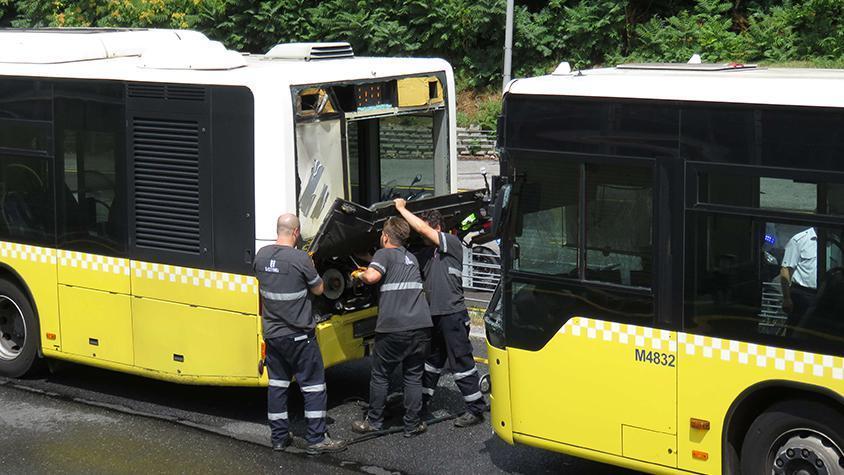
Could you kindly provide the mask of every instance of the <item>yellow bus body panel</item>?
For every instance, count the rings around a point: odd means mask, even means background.
[[[509,444],[513,444],[512,420],[510,410],[510,385],[508,355],[507,350],[497,348],[487,343],[488,353],[488,365],[492,389],[489,396],[490,402],[491,423],[494,431],[500,438]]]
[[[675,333],[631,325],[613,324],[582,318],[573,318],[539,351],[509,349],[510,391],[513,431],[567,444],[588,447],[601,452],[622,455],[622,426],[626,425],[676,435],[676,366],[635,361],[636,348],[672,355],[676,344]]]
[[[259,374],[262,344],[257,279],[249,276],[160,264],[5,242],[0,242],[0,263],[20,277],[31,294],[40,325],[41,350],[44,356],[182,384],[249,386],[267,386],[266,370]],[[377,315],[377,307],[335,316],[317,326],[316,332],[326,367],[364,357],[366,353],[364,338],[354,336],[354,323]]]
[[[210,376],[257,377],[257,362],[260,356],[256,347],[256,316],[236,313],[146,298],[132,297],[133,328],[136,366],[161,372],[197,376]]]
[[[514,437],[515,443],[541,448],[547,450],[568,454],[573,456],[640,471],[648,473],[659,474],[674,474],[689,473],[676,469],[652,464],[612,454],[603,453],[592,449],[580,446],[563,444],[532,436],[515,433]]]
[[[62,304],[62,312],[61,317],[64,329],[63,351],[74,354],[132,366],[134,361],[130,296],[81,288],[59,285],[59,299]]]
[[[725,419],[731,406],[745,390],[760,383],[794,382],[831,390],[844,396],[844,358],[682,333],[667,332],[585,319],[572,319],[539,351],[490,349],[490,371],[492,375],[491,414],[494,431],[506,440],[654,473],[700,473],[717,474],[722,472],[722,441]],[[661,339],[658,351],[675,356],[676,384],[664,372],[657,375],[650,371],[663,370],[664,366],[635,360],[635,348],[653,349],[653,338]],[[650,402],[676,408],[676,431],[660,430],[670,418],[658,406],[649,406]],[[509,357],[509,370],[496,372],[493,357],[504,353]],[[690,428],[691,418],[710,421],[708,431]],[[707,453],[708,460],[694,459],[692,451]],[[512,437],[500,428],[502,422],[513,427]],[[507,407],[496,402],[507,398],[511,401]]]
[[[61,329],[59,321],[57,286],[57,252],[53,249],[7,242],[0,242],[0,262],[20,277],[31,294],[34,304],[34,308],[39,319],[42,351],[48,349],[53,349],[57,350],[61,348]],[[54,340],[49,340],[44,336],[49,333],[56,336]]]
[[[677,438],[675,434],[669,434],[628,426],[623,426],[622,433],[622,444],[624,457],[651,463],[672,467],[677,466]]]
[[[678,356],[680,372],[678,388],[678,416],[681,426],[679,441],[679,466],[687,470],[720,474],[722,466],[722,438],[725,419],[730,406],[747,389],[757,384],[781,381],[796,382],[828,389],[844,396],[844,358],[695,335],[680,333],[679,338]],[[690,428],[690,418],[708,420],[711,425],[708,432]],[[692,450],[704,451],[710,455],[707,461],[692,458]]]
[[[130,272],[130,261],[126,259],[102,256],[71,251],[58,250],[58,283],[77,287],[81,287],[128,295],[131,291]]]
[[[316,325],[316,335],[326,368],[347,361],[363,358],[365,353],[363,338],[354,338],[354,323],[369,318],[377,317],[377,308],[373,307],[341,316],[334,316],[329,320]]]
[[[132,292],[134,296],[203,307],[212,308],[256,315],[258,308],[258,286],[255,277],[169,265],[131,261],[131,278]]]

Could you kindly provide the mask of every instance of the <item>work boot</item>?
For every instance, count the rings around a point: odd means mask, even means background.
[[[275,451],[283,451],[292,444],[293,438],[289,433],[282,441],[278,442],[272,442],[272,449]]]
[[[410,438],[421,434],[427,431],[427,426],[425,422],[421,421],[414,427],[410,429],[405,429],[404,436],[406,438]]]
[[[367,434],[380,431],[382,429],[377,427],[373,426],[368,418],[361,421],[353,421],[351,425],[352,430],[357,433],[363,434]]]
[[[477,415],[471,412],[467,412],[456,418],[454,422],[454,426],[459,428],[463,428],[482,423],[484,419],[483,415]]]
[[[326,453],[334,453],[344,451],[347,447],[345,441],[331,439],[327,432],[323,439],[324,440],[318,443],[308,445],[306,450],[308,455],[318,455]]]

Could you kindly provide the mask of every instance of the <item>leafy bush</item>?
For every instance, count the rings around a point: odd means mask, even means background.
[[[149,27],[186,29],[197,26],[201,10],[214,1],[204,3],[200,0],[81,0],[73,1],[51,0],[26,0],[13,2],[16,8],[18,17],[11,24],[17,27],[54,26],[81,27]]]

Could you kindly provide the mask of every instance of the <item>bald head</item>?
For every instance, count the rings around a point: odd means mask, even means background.
[[[277,234],[279,238],[284,237],[292,237],[295,232],[300,229],[300,223],[298,217],[291,213],[286,213],[279,216],[277,220]]]

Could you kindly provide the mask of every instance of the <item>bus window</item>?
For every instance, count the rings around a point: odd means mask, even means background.
[[[0,154],[0,238],[7,240],[40,244],[53,244],[53,224],[54,223],[52,185],[52,159]]]
[[[648,167],[601,165],[588,164],[586,168],[586,279],[637,287],[650,287],[652,266],[652,170]]]
[[[434,164],[433,115],[421,115],[387,117],[379,120],[379,137],[381,184],[382,201],[396,197],[417,198],[434,195]]]
[[[435,122],[433,114],[413,114],[382,118],[350,121],[347,126],[348,164],[351,201],[367,205],[400,197],[408,199],[417,199],[433,196],[435,189],[435,170],[436,142],[434,132]]]
[[[522,181],[520,193],[516,203],[519,225],[514,239],[519,251],[512,264],[514,270],[543,274],[577,277],[578,263],[578,212],[579,164],[537,154],[519,155],[516,171]]]
[[[686,328],[692,331],[717,337],[799,348],[821,353],[840,354],[844,337],[844,321],[839,317],[844,311],[844,252],[842,245],[844,229],[758,220],[746,217],[731,217],[711,214],[699,216],[693,220],[687,265],[691,267],[688,271]]]
[[[126,201],[122,191],[125,187],[124,173],[125,157],[123,142],[124,129],[123,124],[122,88],[115,85],[105,86],[80,86],[65,85],[56,87],[57,151],[64,175],[63,186],[58,190],[60,206],[60,245],[69,249],[110,254],[120,253],[125,250],[125,211]]]
[[[698,194],[697,203],[768,209],[804,213],[814,213],[836,215],[844,215],[844,185],[840,184],[771,177],[722,173],[700,172],[698,176]]]

